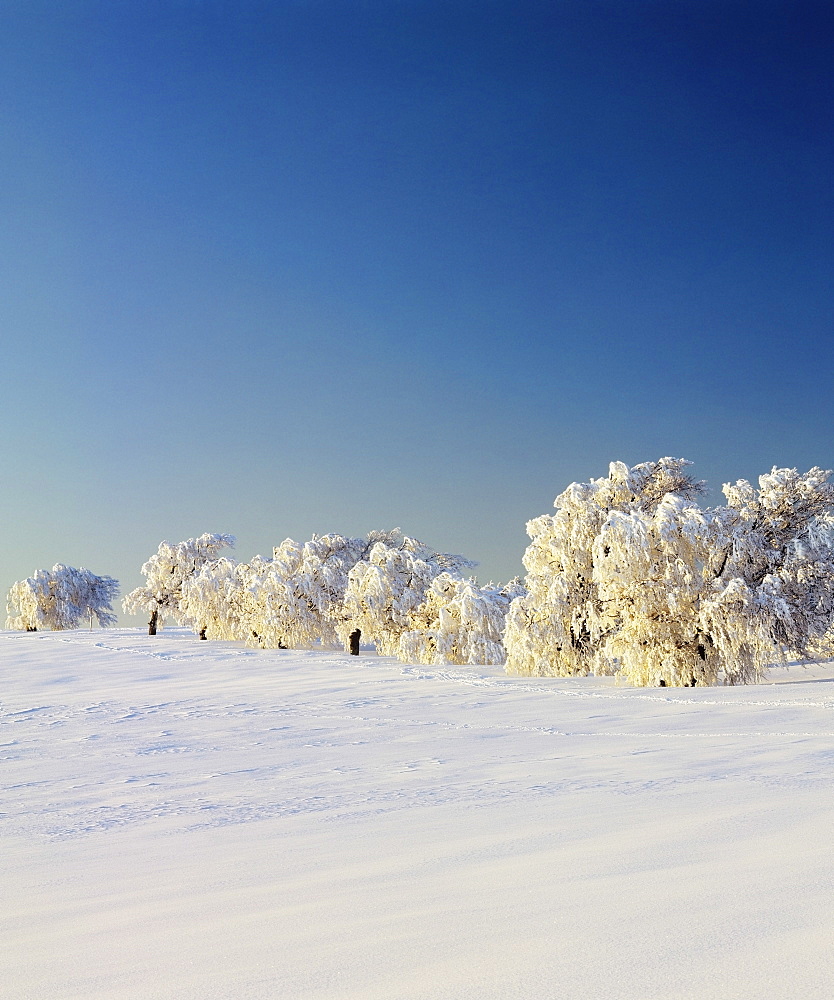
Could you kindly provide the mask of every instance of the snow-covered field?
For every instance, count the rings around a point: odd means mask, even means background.
[[[275,998],[670,998],[830,998],[834,984],[834,665],[774,669],[769,685],[709,689],[628,689],[608,679],[509,679],[496,667],[414,668],[374,655],[249,650],[230,643],[206,643],[177,628],[153,638],[131,629],[0,635],[0,995],[11,1000]]]

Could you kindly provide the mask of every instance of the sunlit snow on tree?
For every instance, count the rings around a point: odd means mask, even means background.
[[[505,636],[509,673],[559,675],[616,673],[633,683],[677,685],[752,682],[762,677],[768,664],[789,654],[804,656],[826,635],[834,617],[833,486],[827,481],[831,473],[815,468],[802,475],[794,469],[775,469],[760,478],[758,491],[744,480],[724,487],[727,506],[701,509],[694,500],[703,487],[685,473],[686,460],[666,458],[631,468],[612,462],[608,478],[572,485],[555,500],[556,514],[539,517],[527,524],[531,541],[524,558],[529,593],[511,603]]]
[[[123,598],[123,607],[126,613],[136,614],[144,611],[150,613],[149,634],[155,634],[167,617],[181,622],[181,602],[184,582],[198,572],[205,563],[216,558],[220,550],[234,545],[234,536],[227,534],[212,534],[206,533],[197,538],[191,538],[174,545],[164,541],[159,545],[158,550],[142,567],[141,572],[146,578],[145,586],[136,588]]]
[[[76,629],[83,622],[95,617],[100,627],[113,626],[117,620],[112,608],[112,602],[118,594],[119,586],[118,581],[108,576],[98,576],[86,569],[57,564],[50,570],[38,570],[31,577],[13,584],[7,596],[7,628],[24,631]]]
[[[354,628],[359,628],[364,636],[372,640],[382,655],[397,655],[401,636],[412,628],[413,617],[422,604],[432,581],[442,573],[460,576],[460,570],[475,565],[463,556],[438,552],[414,538],[404,537],[394,546],[380,541],[373,546],[365,559],[355,565],[349,574],[340,633],[344,637]]]
[[[256,556],[247,563],[235,563],[227,559],[206,562],[184,585],[180,605],[183,621],[210,638],[233,639],[268,648],[308,648],[316,644],[335,648],[343,642],[344,597],[350,570],[380,541],[395,543],[402,537],[398,528],[390,531],[375,531],[362,538],[350,538],[334,533],[317,536],[302,544],[289,538],[273,549],[272,559]]]
[[[412,614],[412,628],[400,636],[397,651],[398,658],[403,661],[437,665],[452,664],[474,664],[497,665],[505,663],[505,652],[502,640],[506,614],[511,601],[526,591],[517,578],[502,586],[490,583],[481,588],[474,579],[443,572],[432,580],[422,603]]]

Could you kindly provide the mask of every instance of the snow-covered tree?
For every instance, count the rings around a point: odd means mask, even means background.
[[[612,666],[599,655],[602,637],[617,624],[601,601],[594,577],[594,543],[611,512],[652,511],[669,492],[690,500],[704,488],[685,471],[690,463],[682,459],[666,458],[629,468],[619,461],[610,465],[609,477],[571,485],[553,502],[557,513],[532,519],[526,527],[532,540],[524,556],[527,594],[513,601],[508,613],[505,637],[508,673],[567,676],[610,672]]]
[[[181,623],[193,628],[195,633],[208,639],[232,640],[245,639],[247,624],[253,614],[254,594],[247,588],[249,564],[241,564],[226,556],[206,562],[193,574],[184,579],[180,598],[178,619]]]
[[[802,475],[794,469],[775,469],[760,478],[758,491],[745,481],[724,487],[728,505],[703,510],[693,501],[700,488],[684,471],[684,460],[664,459],[632,468],[613,462],[608,479],[572,485],[556,501],[557,514],[534,519],[528,526],[532,541],[525,556],[529,593],[511,604],[505,636],[509,672],[538,674],[615,673],[636,684],[710,684],[721,678],[730,683],[756,681],[785,651],[808,656],[834,621],[834,486],[827,482],[831,473],[815,468]]]
[[[118,581],[108,576],[98,576],[86,569],[57,564],[50,570],[38,570],[31,577],[13,584],[7,596],[7,629],[34,631],[45,628],[56,630],[75,629],[83,621],[96,619],[101,627],[113,625],[117,620],[112,608],[112,602],[118,594],[119,586]]]
[[[373,545],[366,558],[358,562],[350,571],[338,631],[343,643],[353,629],[358,628],[366,638],[371,639],[382,655],[396,655],[401,635],[412,629],[414,617],[420,607],[433,580],[442,573],[459,576],[461,570],[475,564],[461,556],[437,552],[418,540],[404,536],[396,546],[380,541]]]
[[[728,505],[714,511],[721,528],[712,566],[719,581],[714,597],[703,607],[704,622],[729,659],[740,642],[731,622],[721,616],[721,602],[736,601],[751,634],[757,626],[772,659],[785,653],[810,658],[816,645],[824,640],[834,621],[834,485],[828,481],[833,472],[816,467],[801,475],[796,469],[775,468],[759,478],[758,491],[745,480],[723,486]],[[735,581],[733,592],[723,595],[721,584],[728,588]]]
[[[403,538],[399,528],[385,531],[373,531],[364,537],[352,538],[333,533],[317,535],[300,547],[288,539],[274,551],[274,561],[284,588],[276,588],[271,603],[272,627],[284,630],[287,646],[309,646],[315,641],[334,647],[345,641],[348,616],[344,606],[350,573],[356,565],[364,561],[377,544],[390,546],[400,544]]]
[[[180,604],[185,620],[194,627],[205,629],[207,637],[232,638],[269,648],[307,648],[316,644],[335,646],[339,642],[337,628],[344,618],[343,605],[349,571],[379,542],[395,544],[403,538],[398,528],[391,531],[375,531],[362,538],[350,538],[334,533],[317,536],[302,544],[288,538],[273,550],[272,560],[257,556],[248,563],[235,564],[226,559],[208,562],[185,583]]]
[[[503,586],[490,583],[481,588],[473,578],[465,579],[444,571],[432,580],[422,604],[412,615],[412,628],[400,636],[397,651],[398,658],[406,662],[432,664],[503,664],[506,657],[502,639],[505,625],[505,617],[511,601],[525,592],[518,578]]]
[[[714,565],[717,538],[715,517],[674,494],[667,494],[653,510],[611,511],[593,543],[593,583],[603,612],[597,662],[611,672],[617,670],[632,683],[681,685],[714,683],[723,664],[730,665],[701,623],[704,601],[713,595]],[[738,665],[738,655],[731,662]]]
[[[180,604],[182,598],[184,582],[192,577],[207,563],[215,559],[220,550],[234,545],[234,536],[227,534],[212,534],[206,533],[197,538],[191,538],[174,545],[164,541],[159,545],[158,550],[142,567],[142,572],[146,579],[145,585],[130,592],[123,600],[124,612],[136,614],[144,611],[150,613],[149,634],[153,635],[169,616],[179,621],[181,613]]]
[[[274,549],[272,560],[257,555],[250,563],[241,565],[237,570],[239,589],[236,594],[238,630],[237,638],[250,644],[270,648],[303,648],[313,645],[321,636],[321,622],[305,595],[302,568],[304,546],[287,538],[282,544]]]
[[[753,682],[763,677],[769,664],[790,654],[809,657],[834,620],[834,552],[832,545],[834,487],[826,481],[830,474],[817,467],[802,475],[796,469],[775,469],[760,478],[758,491],[745,481],[723,487],[729,504],[704,511],[669,496],[657,507],[653,517],[610,518],[599,538],[595,562],[601,597],[622,625],[606,642],[608,656],[618,656],[623,676],[635,683],[714,683],[721,673],[728,683]]]

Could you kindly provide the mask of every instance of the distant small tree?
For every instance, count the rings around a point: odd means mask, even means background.
[[[38,570],[31,577],[13,584],[7,596],[7,628],[24,631],[35,631],[45,628],[56,630],[76,629],[82,621],[95,617],[102,628],[113,625],[117,620],[112,608],[112,602],[118,594],[119,586],[118,581],[108,576],[98,576],[86,569],[57,564],[50,570]]]
[[[150,614],[148,634],[155,635],[168,616],[180,621],[184,582],[192,578],[206,563],[215,559],[220,550],[234,545],[235,540],[232,535],[206,533],[197,538],[191,538],[174,545],[164,541],[159,545],[158,550],[142,567],[142,572],[146,579],[145,585],[134,590],[124,597],[123,606],[126,613],[135,614],[145,611]]]

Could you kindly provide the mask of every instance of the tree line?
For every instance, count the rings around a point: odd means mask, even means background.
[[[475,565],[462,556],[439,552],[396,529],[354,538],[328,533],[300,543],[288,538],[266,556],[239,563],[221,552],[235,545],[232,535],[207,534],[172,545],[165,541],[141,568],[146,583],[124,597],[124,611],[148,614],[151,635],[169,619],[190,627],[203,639],[231,639],[266,648],[356,647],[360,635],[382,654],[425,664],[504,664],[508,673],[540,676],[615,675],[635,685],[700,685],[758,682],[772,662],[829,653],[834,613],[834,488],[827,470],[774,469],[753,486],[744,479],[724,486],[725,505],[703,508],[698,504],[706,486],[691,476],[685,459],[664,458],[632,467],[612,462],[607,477],[570,485],[554,502],[555,512],[529,521],[524,581],[482,585],[464,573]],[[8,629],[75,628],[85,616],[112,625],[117,581],[60,565],[13,585],[8,598]]]

